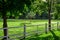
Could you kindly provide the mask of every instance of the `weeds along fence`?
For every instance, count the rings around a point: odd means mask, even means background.
[[[41,35],[39,34],[46,33],[46,35],[49,31],[48,24],[46,23],[44,24],[33,25],[29,25],[25,24],[23,26],[15,27],[2,28],[0,28],[0,40],[5,37],[6,38],[8,39],[6,40],[15,40],[24,39],[30,36],[37,35]],[[60,30],[59,28],[60,28],[59,22],[55,23],[52,23],[51,26],[51,30]],[[7,36],[3,36],[4,34],[3,33],[3,29],[7,29],[8,33],[7,31]]]

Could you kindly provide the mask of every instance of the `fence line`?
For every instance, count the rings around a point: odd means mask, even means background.
[[[8,35],[11,36],[16,36],[18,38],[24,38],[25,37],[26,39],[26,36],[30,36],[33,35],[31,32],[37,33],[37,31],[33,31],[29,32],[24,34],[26,35],[22,36],[19,36],[19,34]],[[0,37],[0,38],[4,38],[5,37],[5,38],[9,36],[1,36]],[[41,33],[40,29],[38,32],[39,35]],[[13,39],[15,38],[10,38]],[[42,33],[43,33],[44,32],[42,32]],[[29,34],[30,33],[32,34]]]
[[[33,32],[37,34],[40,34],[41,32],[42,31],[38,30],[38,26],[46,25],[45,26],[45,33],[48,33],[48,24],[46,23],[44,24],[35,25],[31,25],[27,26],[25,23],[24,26],[18,27],[14,27],[4,28],[0,28],[0,30],[5,29],[17,28],[24,28],[23,36],[18,36],[17,35],[19,34],[17,34],[9,35],[10,36],[17,36],[17,37],[21,38],[23,37],[25,40],[26,36],[33,35],[28,33],[30,33]],[[37,30],[35,31],[26,32],[26,27],[30,27],[31,26],[37,26]],[[6,38],[7,37],[7,40],[10,38],[8,38],[8,33],[7,36],[1,36],[0,37],[1,38]],[[57,31],[59,28],[59,22],[57,22]],[[14,39],[13,37],[12,39]]]

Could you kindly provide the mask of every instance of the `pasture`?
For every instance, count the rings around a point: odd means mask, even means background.
[[[46,28],[45,29],[46,25],[45,25],[46,23],[48,28],[48,20],[24,20],[20,19],[22,20],[16,19],[14,20],[13,18],[12,20],[10,19],[7,20],[8,28],[8,37],[9,35],[10,39],[14,40],[18,40],[21,39],[20,36],[23,36],[24,32],[24,24],[26,24],[26,31],[28,35],[29,33],[29,36],[26,36],[26,40],[46,40],[48,37],[48,40],[54,40],[55,38],[54,36],[56,36],[56,38],[59,38],[60,38],[59,34],[60,36],[60,31],[57,30],[57,22],[60,22],[59,20],[52,20],[52,24],[51,25],[53,29],[54,30],[52,30],[55,35],[53,35],[52,33],[48,31],[47,35],[45,32]],[[1,19],[0,24],[0,28],[3,28],[3,23]],[[0,30],[0,36],[1,36],[5,35],[3,34],[3,30]],[[38,30],[39,35],[37,36],[36,37],[36,33]],[[2,39],[1,37],[0,40]],[[60,26],[60,25],[59,24],[59,26]],[[47,28],[47,30],[48,30],[48,29]]]

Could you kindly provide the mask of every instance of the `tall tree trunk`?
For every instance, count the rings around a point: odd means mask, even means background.
[[[3,28],[7,28],[7,21],[6,16],[6,12],[3,12],[3,16],[2,14],[3,18]],[[7,29],[3,29],[4,33],[4,36],[7,36]],[[7,39],[7,37],[3,38],[6,39]]]
[[[5,6],[6,8],[5,3],[5,2],[6,1],[2,0],[3,3],[2,4],[3,9],[2,7],[2,11],[3,23],[3,28],[7,28],[7,22],[6,11]],[[5,36],[7,36],[7,29],[3,29],[4,35]],[[7,40],[7,37],[4,37],[3,40]]]
[[[51,1],[53,0],[48,0],[48,15],[49,13],[48,17],[49,15],[49,21],[48,19],[49,23],[48,21],[49,25],[49,30],[51,30],[51,13],[50,15],[51,11]]]

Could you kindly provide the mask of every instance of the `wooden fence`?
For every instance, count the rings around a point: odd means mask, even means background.
[[[4,28],[0,28],[0,30],[7,29],[7,30],[13,28],[18,28],[16,29],[21,28],[23,28],[23,33],[20,33],[24,35],[23,36],[19,36],[21,35],[17,36],[19,34],[14,34],[8,35],[8,34],[7,32],[7,36],[0,36],[0,40],[1,39],[5,37],[8,39],[6,40],[14,40],[15,38],[11,38],[8,36],[16,36],[16,39],[17,38],[24,39],[28,36],[30,36],[34,34],[37,34],[38,35],[44,32],[45,33],[47,34],[49,30],[48,28],[48,24],[47,23],[43,24],[35,25],[29,25],[27,26],[25,23],[23,27],[14,27]],[[56,26],[56,30],[59,30],[60,29],[59,22],[55,23],[52,23],[52,25],[54,25],[50,28],[53,28],[50,30],[54,30],[55,28],[53,27],[55,24]],[[27,29],[26,31],[27,27],[31,27],[32,26],[32,28],[34,26],[35,27],[36,25],[36,30],[31,30],[33,31],[27,32]],[[39,28],[39,26],[44,27],[44,30],[40,31],[42,30],[38,30]],[[31,34],[29,34],[30,32]],[[42,26],[43,25],[45,26]],[[35,28],[33,28],[33,29],[34,29]],[[34,33],[32,33],[32,32],[33,32]]]

